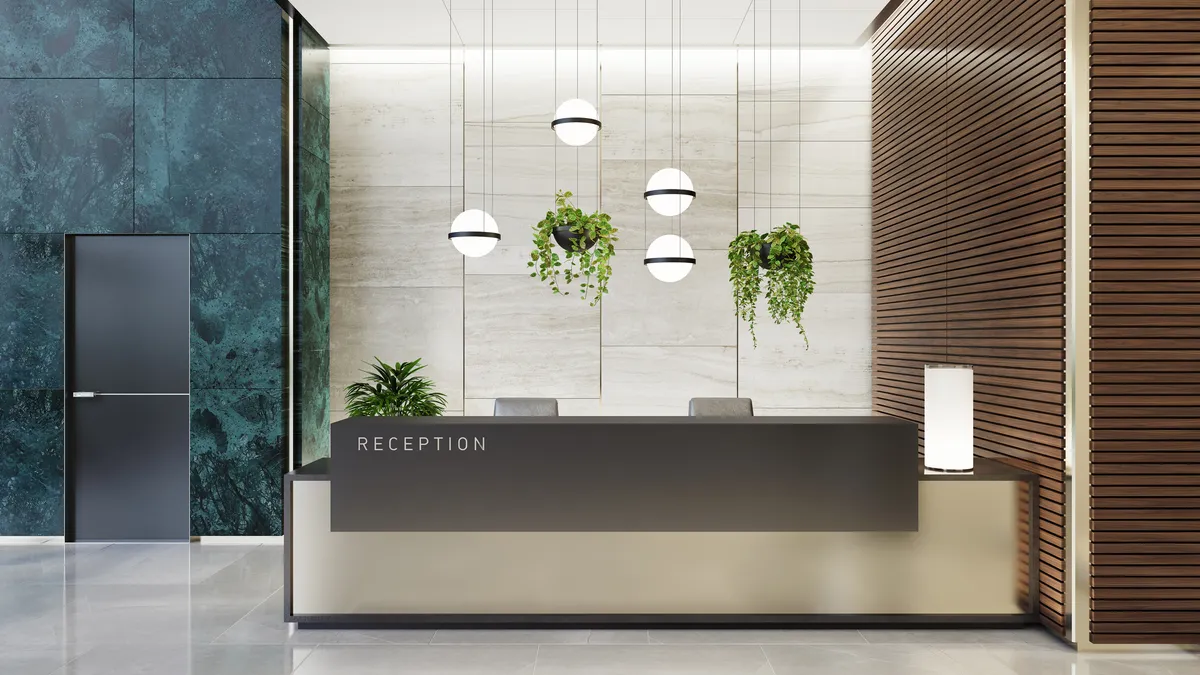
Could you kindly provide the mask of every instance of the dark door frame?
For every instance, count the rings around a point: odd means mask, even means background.
[[[72,377],[75,369],[73,344],[75,327],[74,317],[75,313],[75,242],[80,237],[102,236],[107,237],[186,237],[190,251],[191,245],[190,233],[149,233],[145,234],[127,233],[71,233],[64,235],[64,322],[63,345],[63,440],[64,444],[63,493],[64,542],[76,542],[75,522],[76,458],[74,424],[72,402]],[[191,291],[189,271],[189,301]],[[189,417],[189,439],[190,435],[190,421]]]

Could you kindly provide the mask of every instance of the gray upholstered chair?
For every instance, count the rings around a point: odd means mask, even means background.
[[[556,399],[536,398],[497,398],[494,405],[494,416],[516,416],[529,417],[558,416],[558,404]]]
[[[748,417],[754,415],[753,410],[752,400],[748,398],[692,398],[689,404],[689,416],[700,417]]]

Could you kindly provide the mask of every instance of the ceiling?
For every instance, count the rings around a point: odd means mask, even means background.
[[[452,36],[456,44],[513,47],[573,46],[578,43],[617,47],[685,45],[691,47],[758,46],[793,47],[841,47],[854,45],[888,0],[292,0],[293,5],[333,45],[360,46],[445,47]]]

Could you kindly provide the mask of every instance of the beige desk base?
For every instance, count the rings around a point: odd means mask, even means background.
[[[612,617],[622,622],[704,620],[718,623],[744,616],[783,621],[815,618],[868,620],[872,617],[984,620],[990,617],[1020,621],[1027,617],[1032,599],[1018,594],[1020,569],[1029,564],[1019,541],[1020,481],[1007,480],[921,481],[919,531],[910,533],[390,533],[331,532],[330,523],[330,483],[326,480],[288,480],[288,620],[306,624],[438,622],[438,616],[457,623],[477,616],[482,624],[503,616],[503,622],[537,623],[541,617],[559,620]]]

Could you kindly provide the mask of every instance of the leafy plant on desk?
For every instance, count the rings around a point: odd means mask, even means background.
[[[612,224],[610,216],[602,212],[587,214],[569,202],[573,194],[569,191],[559,191],[555,198],[556,210],[547,212],[545,218],[533,226],[533,250],[527,266],[535,270],[529,275],[549,284],[554,294],[569,295],[571,284],[578,283],[579,296],[594,307],[608,291],[608,283],[612,273],[611,259],[614,254],[617,230]],[[559,255],[556,244],[563,249],[563,255]]]
[[[351,417],[391,416],[417,417],[426,416],[440,416],[445,410],[446,396],[434,390],[435,385],[431,380],[415,373],[425,368],[420,359],[389,365],[376,357],[374,364],[369,364],[372,369],[362,371],[366,376],[365,381],[352,384],[346,388],[346,412]]]
[[[802,323],[802,315],[807,301],[815,287],[812,255],[809,245],[796,224],[786,223],[760,235],[755,229],[741,233],[729,244],[728,253],[731,280],[737,315],[748,324],[756,348],[757,344],[755,329],[757,303],[761,293],[766,296],[769,313],[777,325],[788,320],[796,325],[808,346],[808,339]],[[765,277],[767,289],[762,293],[761,284]]]

